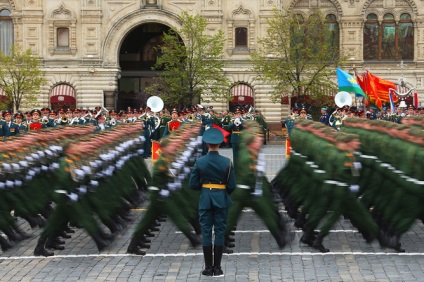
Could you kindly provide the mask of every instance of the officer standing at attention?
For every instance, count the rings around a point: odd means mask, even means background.
[[[219,146],[223,141],[224,137],[220,130],[215,128],[211,128],[206,130],[203,136],[203,141],[207,144],[209,151],[207,155],[197,159],[190,176],[190,188],[194,190],[201,190],[199,205],[199,220],[202,231],[202,241],[205,264],[205,268],[202,272],[202,275],[209,276],[223,276],[223,272],[221,268],[221,261],[224,248],[224,235],[226,227],[228,208],[232,201],[229,195],[235,190],[236,185],[234,169],[231,160],[218,154]],[[212,246],[212,229],[214,229],[215,236],[214,249]]]
[[[326,125],[329,125],[329,115],[327,111],[328,109],[324,107],[325,108],[321,108],[321,115],[319,121],[320,122]]]

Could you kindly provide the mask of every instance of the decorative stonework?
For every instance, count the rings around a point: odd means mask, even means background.
[[[289,6],[289,10],[306,9],[308,9],[307,13],[309,14],[310,13],[309,9],[312,7],[321,7],[325,8],[330,7],[336,9],[338,15],[340,16],[344,13],[340,4],[337,0],[329,0],[313,1],[305,0],[293,0]]]
[[[227,53],[230,55],[237,54],[246,55],[250,54],[251,51],[255,49],[256,36],[255,35],[255,21],[254,17],[252,13],[249,9],[244,8],[242,3],[237,9],[233,10],[231,18],[227,22],[227,32],[228,36],[227,43]],[[247,28],[248,32],[248,44],[247,48],[242,48],[244,49],[239,50],[235,48],[235,29],[240,27]]]
[[[383,8],[383,4],[384,0],[366,0],[363,6],[361,15],[364,16],[369,13],[368,9],[371,8],[383,10],[385,10],[385,12],[388,12],[387,8]],[[393,7],[394,9],[407,7],[409,6],[412,11],[417,17],[418,13],[418,9],[414,1],[410,0],[399,0],[399,5],[401,6],[397,6],[398,2],[397,0],[395,3],[396,7]],[[407,4],[408,6],[404,6]],[[380,6],[377,5],[382,5]]]

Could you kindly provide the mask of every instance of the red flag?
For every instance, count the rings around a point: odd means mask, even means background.
[[[229,132],[225,130],[221,127],[215,124],[212,125],[214,129],[215,128],[219,129],[223,134],[224,136],[224,142],[227,143],[228,143],[229,139],[228,141],[228,137],[230,134]]]
[[[418,94],[417,92],[414,92],[413,97],[413,104],[415,109],[417,109],[419,107],[419,103]]]
[[[380,104],[383,102],[390,102],[389,91],[389,89],[393,89],[395,90],[397,89],[395,83],[381,78],[376,76],[372,74],[367,71],[367,74],[369,78],[371,84],[373,84],[372,88],[374,92],[375,91],[373,96],[377,102],[376,104],[381,108]],[[398,97],[394,96],[394,102],[397,102],[397,98]]]
[[[382,107],[382,102],[377,94],[377,89],[373,75],[367,71],[366,72],[363,77],[363,84],[364,82],[366,88],[365,92],[368,96],[369,97],[371,102],[375,103],[376,106],[381,109]]]

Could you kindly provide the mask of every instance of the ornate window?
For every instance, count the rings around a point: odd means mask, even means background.
[[[70,54],[74,55],[77,51],[76,38],[76,20],[74,17],[73,13],[62,4],[59,8],[53,11],[51,15],[51,19],[49,21],[49,51],[51,55],[56,54]]]
[[[6,9],[4,9],[0,11],[0,49],[3,53],[8,54],[10,53],[11,46],[13,45],[13,22],[12,20],[10,11]]]
[[[394,60],[413,60],[414,46],[413,24],[410,14],[406,13],[401,14],[400,18],[397,22],[393,14],[388,13],[383,16],[383,20],[380,23],[376,14],[369,14],[365,23],[364,30],[364,60],[383,60],[387,61]]]
[[[57,28],[57,47],[68,48],[69,46],[69,28]]]
[[[248,29],[244,27],[239,27],[235,28],[235,47],[238,48],[247,48],[248,46]]]

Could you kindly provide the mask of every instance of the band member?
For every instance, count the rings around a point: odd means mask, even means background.
[[[26,133],[28,129],[27,124],[27,123],[23,121],[23,117],[24,117],[22,113],[16,113],[14,117],[15,121],[15,122],[18,126],[19,135],[20,134]]]
[[[171,120],[169,121],[168,122],[164,132],[162,138],[170,134],[174,131],[178,129],[181,124],[181,121],[177,118],[179,117],[179,113],[177,109],[175,107],[171,112]]]
[[[3,115],[4,120],[2,128],[3,135],[4,137],[15,136],[19,134],[19,132],[18,125],[12,122],[12,116],[10,111],[4,111],[2,117]]]
[[[234,113],[234,117],[235,117],[228,126],[228,131],[231,132],[231,137],[230,142],[232,146],[233,152],[233,162],[236,163],[239,147],[239,136],[243,127],[241,115],[241,111],[240,109],[236,109]]]
[[[28,127],[28,130],[40,130],[41,128],[45,128],[48,126],[40,121],[41,115],[41,111],[37,109],[33,109],[31,112],[32,120]]]

